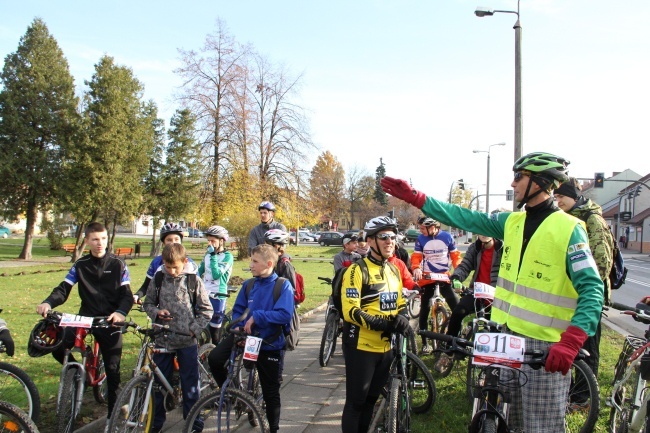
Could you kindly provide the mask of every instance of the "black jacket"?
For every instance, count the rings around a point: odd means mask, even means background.
[[[460,265],[454,271],[452,278],[457,279],[462,282],[467,278],[472,271],[475,271],[472,277],[471,283],[472,287],[476,279],[481,261],[483,246],[482,241],[478,240],[470,245],[467,250]],[[494,250],[492,260],[492,265],[490,275],[490,285],[496,287],[502,253],[503,245],[502,241],[498,239],[494,239]]]

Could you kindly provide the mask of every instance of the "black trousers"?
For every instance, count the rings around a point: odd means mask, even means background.
[[[367,433],[372,419],[373,409],[382,389],[386,385],[390,372],[390,367],[393,357],[393,352],[377,353],[362,351],[343,344],[343,350],[346,368],[346,399],[342,415],[342,433]]]
[[[109,419],[116,400],[117,393],[120,383],[120,366],[122,350],[122,335],[119,328],[110,327],[93,329],[92,334],[99,345],[99,349],[104,361],[108,395],[107,401],[108,405],[108,417]],[[53,357],[62,364],[65,356],[65,350],[73,347],[75,339],[76,329],[71,327],[66,327],[63,336],[63,344],[52,353]]]
[[[435,284],[429,284],[422,288],[423,291],[421,299],[421,312],[419,318],[419,327],[424,330],[428,329],[428,320],[430,311],[430,307],[429,303],[434,293],[434,288]],[[445,299],[452,312],[455,308],[459,301],[457,296],[449,283],[440,283],[440,293]],[[422,337],[423,345],[426,341],[426,337]],[[420,281],[426,281],[425,279]]]
[[[280,387],[279,374],[283,351],[267,351],[261,350],[258,359],[255,363],[259,376],[264,400],[266,404],[266,414],[269,424],[271,433],[277,432],[279,428],[279,424],[281,409]],[[226,364],[230,356],[234,341],[234,334],[229,334],[226,338],[219,343],[210,353],[208,360],[212,374],[220,387],[226,379],[227,375],[227,371]]]

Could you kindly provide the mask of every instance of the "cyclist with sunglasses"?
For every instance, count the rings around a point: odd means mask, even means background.
[[[579,350],[589,335],[594,335],[603,305],[603,285],[590,249],[584,224],[576,218],[561,211],[553,204],[552,191],[568,180],[566,169],[569,162],[563,158],[547,153],[536,152],[520,157],[513,166],[515,176],[511,185],[520,208],[525,205],[525,212],[505,212],[488,215],[436,200],[412,188],[406,181],[385,177],[380,182],[384,191],[421,209],[427,215],[465,230],[503,239],[503,252],[492,309],[492,320],[505,326],[505,332],[524,337],[525,350],[547,350],[548,354],[544,369],[535,370],[523,364],[521,377],[528,379],[525,385],[511,390],[510,416],[508,422],[510,428],[522,429],[528,433],[565,432],[566,401],[572,375],[567,375]]]
[[[355,234],[345,233],[342,239],[343,250],[335,255],[333,259],[334,270],[335,274],[339,269],[348,267],[357,260],[362,257],[356,253],[358,246],[358,236]]]
[[[402,284],[399,272],[388,260],[394,253],[396,241],[397,227],[393,219],[383,216],[371,219],[365,226],[366,239],[370,248],[368,257],[352,264],[344,273],[341,287],[342,315],[344,320],[343,337],[343,347],[346,370],[346,399],[342,416],[342,433],[366,432],[370,424],[375,404],[389,377],[389,371],[393,356],[390,345],[391,332],[404,334],[410,331],[409,321],[406,315],[406,306],[402,294]]]

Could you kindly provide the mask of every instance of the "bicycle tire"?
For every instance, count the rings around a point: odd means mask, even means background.
[[[104,378],[101,383],[97,386],[93,387],[93,394],[96,402],[100,404],[106,404],[108,396],[108,386],[106,378],[105,366],[103,358],[100,351],[98,354],[97,367],[95,374],[95,378],[100,378],[103,374]]]
[[[319,355],[319,363],[322,367],[326,367],[330,359],[336,348],[338,336],[339,319],[337,311],[331,311],[327,316],[321,340]]]
[[[72,433],[75,429],[75,420],[77,415],[76,408],[77,404],[76,404],[78,385],[78,374],[80,374],[77,367],[71,367],[66,370],[63,380],[61,384],[59,400],[57,406],[57,433]]]
[[[593,431],[597,421],[600,407],[599,388],[597,381],[591,369],[584,360],[576,360],[573,364],[570,372],[573,378],[572,383],[567,399],[567,410],[565,419],[566,429],[566,433],[588,433]],[[588,398],[584,407],[579,410],[574,410],[575,408],[570,405],[572,397],[576,396],[578,391],[586,389],[588,394]]]
[[[0,394],[3,400],[16,406],[23,411],[35,422],[40,421],[40,394],[36,386],[33,381],[25,371],[9,363],[0,362]]]
[[[0,401],[0,432],[23,433],[40,433],[34,422],[28,415],[28,414],[15,405],[5,401]]]
[[[207,343],[199,347],[198,353],[200,384],[200,394],[205,395],[218,387],[217,384],[212,375],[208,360],[209,355],[215,345],[211,343]]]
[[[153,422],[154,404],[154,396],[152,383],[153,379],[145,375],[138,375],[133,378],[127,383],[122,391],[118,396],[111,417],[108,431],[112,433],[131,432],[149,432]],[[150,397],[146,408],[145,402],[148,393]]]
[[[400,395],[401,383],[400,379],[394,377],[389,380],[388,394],[386,398],[387,400],[387,410],[388,414],[386,426],[386,433],[398,433],[400,427],[400,401],[399,399]]]
[[[436,398],[436,388],[434,379],[426,365],[415,353],[407,352],[406,375],[409,381],[409,389],[410,405],[411,409],[414,413],[419,414],[429,411],[435,402]]]
[[[408,313],[411,319],[415,319],[419,318],[421,310],[421,296],[413,296],[407,303]]]
[[[479,433],[497,433],[497,424],[495,419],[496,415],[491,415],[485,414],[483,419],[482,424],[479,430]]]
[[[440,333],[442,334],[446,333],[447,326],[450,315],[447,309],[444,305],[440,305],[432,307],[432,311],[430,321],[431,326],[430,327],[432,332]],[[430,343],[434,351],[440,347],[441,342],[437,340],[433,339]],[[438,354],[440,353],[436,354],[436,358],[440,355]]]
[[[217,390],[199,399],[189,412],[182,433],[192,433],[194,424],[200,416],[204,425],[204,431],[219,431],[223,433],[228,433],[231,429],[247,433],[269,433],[268,421],[260,408],[249,394],[239,389],[227,388],[224,392],[224,399],[221,403],[221,391]],[[258,426],[252,426],[249,420],[249,412],[256,420]]]
[[[634,403],[634,397],[636,394],[639,386],[645,387],[644,381],[636,374],[635,374],[622,384],[614,396],[615,401],[623,410],[617,411],[615,407],[610,408],[609,428],[611,433],[627,433],[629,429],[629,424],[636,409],[633,407]]]

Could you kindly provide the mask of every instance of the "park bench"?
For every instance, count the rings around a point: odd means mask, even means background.
[[[130,247],[122,247],[120,248],[116,248],[114,254],[119,257],[123,256],[126,258],[133,258],[134,248]]]
[[[69,253],[71,256],[77,246],[74,244],[63,244],[62,247],[65,253],[65,255],[68,255]],[[88,249],[84,248],[83,253],[84,254],[88,253]]]

